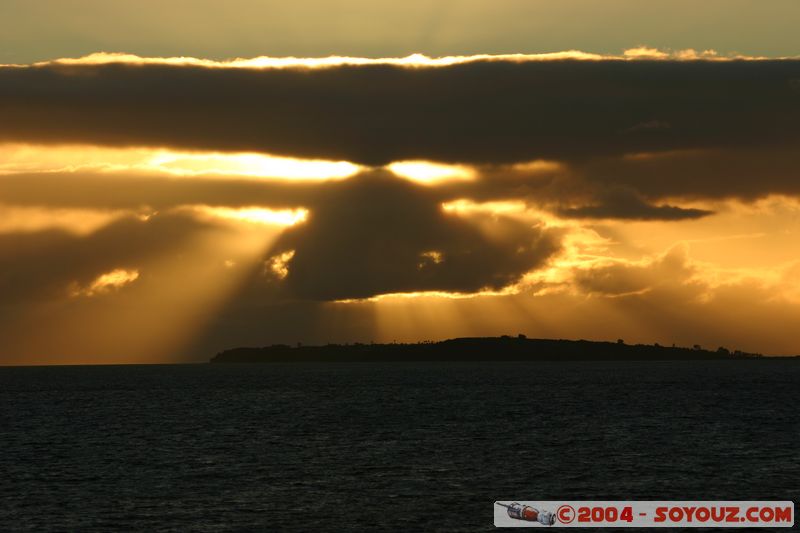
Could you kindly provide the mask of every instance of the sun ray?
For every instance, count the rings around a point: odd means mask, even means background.
[[[249,152],[194,152],[143,147],[114,148],[90,145],[5,143],[0,145],[0,175],[36,172],[60,172],[95,171],[110,174],[133,171],[160,174],[170,177],[183,177],[194,178],[230,176],[242,179],[312,181],[341,180],[352,176],[363,170],[362,166],[345,161],[333,161],[317,159],[304,159]]]

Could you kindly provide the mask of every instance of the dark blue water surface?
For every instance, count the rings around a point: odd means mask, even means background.
[[[0,368],[0,530],[139,531],[295,530],[300,531],[487,531],[492,530],[492,501],[515,499],[731,499],[800,500],[800,360],[753,360],[743,361],[673,362],[393,364],[214,365]]]

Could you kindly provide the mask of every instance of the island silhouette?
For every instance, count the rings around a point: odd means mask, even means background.
[[[294,346],[279,344],[263,347],[238,347],[220,352],[209,361],[213,363],[278,363],[301,362],[403,362],[448,361],[591,361],[616,360],[644,361],[665,360],[718,360],[762,358],[761,354],[729,350],[723,347],[713,350],[704,349],[698,345],[688,347],[636,344],[626,344],[621,338],[615,342],[551,339],[529,339],[525,335],[505,336],[498,337],[475,337],[450,339],[436,342],[428,341],[413,343],[366,343],[307,345],[298,344]]]

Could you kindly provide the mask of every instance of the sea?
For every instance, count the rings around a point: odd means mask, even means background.
[[[0,531],[304,531],[493,531],[493,502],[500,500],[768,500],[800,500],[800,360],[761,359],[699,362],[364,363],[15,367],[0,368]]]

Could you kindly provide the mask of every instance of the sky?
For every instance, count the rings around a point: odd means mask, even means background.
[[[0,3],[0,364],[88,364],[204,361],[224,348],[282,343],[393,342],[523,333],[530,337],[610,340],[789,354],[800,354],[800,152],[800,38],[792,22],[800,19],[800,4],[793,1],[441,1],[379,2],[33,1]]]

